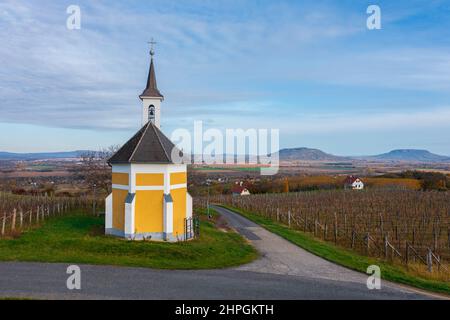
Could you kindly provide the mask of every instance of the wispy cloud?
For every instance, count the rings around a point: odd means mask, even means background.
[[[160,86],[165,89],[168,102],[177,107],[243,101],[265,94],[265,89],[251,84],[256,78],[260,83],[269,80],[277,67],[275,57],[294,51],[304,44],[347,35],[356,32],[355,26],[334,17],[330,9],[292,12],[292,6],[285,4],[276,5],[270,3],[261,8],[236,2],[234,11],[225,10],[231,3],[194,2],[198,10],[190,10],[176,2],[154,2],[148,5],[127,6],[116,2],[82,2],[82,30],[70,31],[65,28],[66,13],[63,5],[52,2],[35,2],[19,3],[8,0],[1,4],[2,19],[0,35],[6,44],[0,48],[0,55],[6,66],[1,73],[2,118],[9,121],[56,126],[99,128],[117,128],[134,126],[135,120],[128,110],[139,103],[136,98],[143,85],[146,74],[148,58],[144,53],[146,40],[154,34],[161,42],[158,59]],[[39,111],[28,117],[24,117],[30,109]]]
[[[355,133],[363,131],[381,132],[385,130],[400,130],[404,129],[409,130],[413,129],[418,130],[422,130],[428,128],[446,128],[450,123],[450,107],[440,108],[425,111],[413,112],[394,112],[366,114],[329,114],[321,116],[307,116],[300,120],[294,124],[291,122],[284,126],[286,133],[332,133],[336,132],[345,133]]]
[[[298,127],[309,132],[343,130],[356,126],[361,130],[377,130],[397,123],[405,123],[404,127],[415,125],[446,125],[448,108],[440,108],[436,113],[423,111],[437,105],[445,105],[450,97],[450,47],[445,39],[449,25],[442,11],[443,1],[432,1],[425,4],[419,1],[379,1],[382,8],[383,29],[372,33],[365,28],[365,5],[349,1],[229,1],[78,1],[82,11],[82,29],[73,31],[66,29],[66,3],[51,1],[21,1],[5,0],[0,3],[0,62],[0,121],[63,128],[130,131],[139,125],[140,103],[137,97],[143,88],[148,67],[147,41],[154,36],[157,41],[157,69],[159,86],[166,98],[163,108],[163,121],[169,128],[188,124],[195,119],[202,119],[217,126],[229,127],[242,123],[253,127],[274,126],[285,127],[287,133],[296,134]],[[372,91],[366,102],[371,108],[362,108],[356,116],[355,110],[344,106],[361,90]],[[377,97],[388,97],[398,108],[387,113]],[[324,91],[331,86],[338,90],[344,87],[346,94],[337,99]],[[306,85],[314,85],[316,89],[315,100],[305,92]],[[340,113],[328,111],[338,106]],[[385,110],[377,112],[368,112],[378,108]],[[414,106],[409,106],[410,100],[415,100]]]

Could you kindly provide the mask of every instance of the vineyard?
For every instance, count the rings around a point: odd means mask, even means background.
[[[245,196],[216,196],[210,198],[210,202],[227,205],[275,220],[291,228],[310,233],[319,238],[356,251],[365,255],[378,257],[391,261],[400,261],[408,265],[412,263],[422,265],[429,271],[443,271],[448,274],[447,264],[450,260],[450,192],[425,192],[410,190],[380,190],[355,191],[349,190],[271,194],[265,194]],[[206,206],[206,198],[196,199],[196,206]]]
[[[27,196],[15,195],[8,193],[0,193],[0,237],[9,236],[13,236],[28,228],[38,225],[50,217],[55,216],[62,215],[76,209],[85,209],[92,208],[93,201],[86,198],[57,197],[39,196]]]

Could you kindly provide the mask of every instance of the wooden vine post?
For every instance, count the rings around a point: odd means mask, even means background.
[[[432,263],[433,265],[432,257],[433,259],[432,254],[432,252],[430,248],[428,248],[426,260],[427,262],[428,272],[432,273],[433,269]]]
[[[23,211],[20,207],[19,211],[20,223],[20,229],[24,228],[23,227]]]
[[[4,236],[5,232],[6,224],[6,212],[3,213],[2,227],[1,231],[1,235]]]
[[[384,237],[384,258],[387,259],[388,251],[388,238],[386,234]]]
[[[334,216],[334,240],[335,244],[337,244],[338,232],[338,228],[337,215],[335,211]]]
[[[355,243],[356,233],[354,229],[352,230],[351,241],[351,248],[353,249],[355,245]]]
[[[370,249],[370,235],[367,231],[366,236],[366,250],[368,256]]]
[[[14,231],[15,231],[16,223],[16,218],[17,210],[15,209],[14,208],[13,213],[11,226],[11,230]]]
[[[291,228],[291,212],[289,209],[288,214],[288,227]]]
[[[406,241],[405,246],[405,264],[408,265],[409,261],[409,245],[408,241]]]

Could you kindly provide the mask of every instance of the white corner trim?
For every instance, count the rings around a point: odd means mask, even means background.
[[[190,218],[192,217],[193,205],[193,200],[190,194],[187,191],[186,196],[186,218]]]
[[[133,235],[135,232],[135,198],[132,199],[134,200],[130,203],[125,203],[125,213],[124,211],[125,217],[125,223],[124,230],[125,234]]]
[[[113,202],[112,196],[113,198],[112,193],[108,195],[105,200],[105,229],[112,228],[112,213],[113,215],[112,208],[112,200]]]
[[[175,173],[186,172],[187,170],[187,165],[185,164],[171,164],[168,166],[170,174],[171,173]]]
[[[168,165],[166,164],[131,164],[132,170],[132,174],[134,175],[139,174],[152,173],[156,173],[163,174],[167,169]]]
[[[173,202],[166,202],[164,198],[164,210],[163,215],[164,213],[163,220],[163,229],[164,233],[168,234],[173,232]]]
[[[112,184],[112,189],[127,190],[127,191],[129,190],[129,186],[126,185]]]
[[[164,186],[136,186],[136,191],[145,191],[160,190],[164,190]]]
[[[114,164],[112,167],[112,173],[125,173],[130,174],[130,168],[131,168],[130,164]]]
[[[170,188],[171,190],[175,189],[186,188],[187,186],[187,184],[185,183],[183,184],[179,184],[171,185]]]

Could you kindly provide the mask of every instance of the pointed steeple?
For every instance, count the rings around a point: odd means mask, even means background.
[[[143,92],[139,97],[142,99],[144,97],[152,97],[159,98],[163,99],[164,98],[162,94],[159,91],[157,87],[156,77],[155,73],[155,69],[153,61],[153,57],[154,53],[153,48],[150,52],[151,57],[151,61],[148,76],[147,83],[146,87]]]
[[[156,74],[153,60],[154,52],[153,46],[156,42],[154,42],[152,38],[151,45],[150,54],[151,58],[150,65],[146,87],[142,93],[139,97],[142,101],[142,127],[150,121],[154,123],[157,128],[160,128],[161,107],[161,103],[164,99],[163,95],[162,95],[158,89],[156,79]]]

